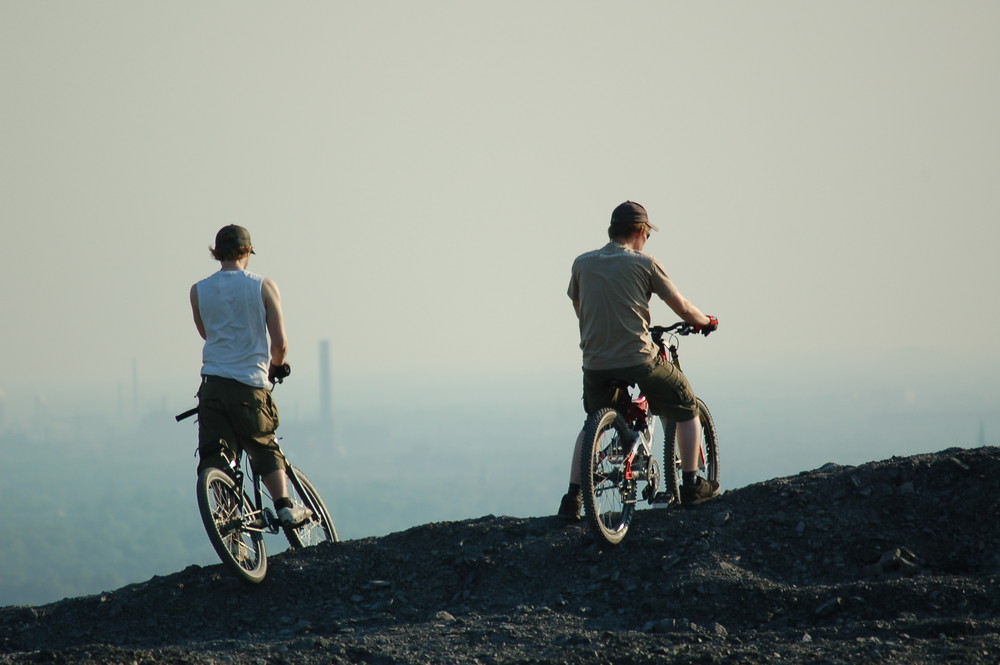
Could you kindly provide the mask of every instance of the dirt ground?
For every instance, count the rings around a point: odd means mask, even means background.
[[[40,607],[0,607],[0,663],[175,663],[180,664],[477,663],[488,665],[524,663],[785,663],[1000,664],[1000,448],[985,447],[890,459],[853,467],[834,465],[741,488],[697,507],[641,510],[621,546],[600,549],[582,523],[567,526],[555,518],[489,516],[457,522],[429,524],[381,537],[330,544],[271,557],[268,578],[260,586],[248,587],[218,566],[190,568],[99,595],[70,599]]]

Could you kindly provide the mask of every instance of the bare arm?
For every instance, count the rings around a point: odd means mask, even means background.
[[[201,317],[200,312],[197,289],[197,285],[192,285],[190,292],[190,299],[194,321],[196,327],[200,335],[203,339],[207,339],[207,336],[203,321]]]
[[[664,299],[667,305],[684,321],[692,325],[705,326],[710,323],[709,317],[700,311],[697,307],[678,292],[675,289],[668,297]]]
[[[685,322],[693,325],[704,326],[710,323],[709,317],[704,314],[692,303],[682,295],[667,275],[661,270],[657,275],[654,285],[656,292],[667,305]]]
[[[691,325],[702,326],[709,325],[710,319],[680,293],[659,262],[653,259],[653,270],[652,289],[682,320]]]
[[[287,339],[279,291],[277,285],[269,278],[265,278],[262,284],[262,296],[265,308],[266,324],[270,340],[271,365],[279,366],[284,364],[288,349]]]

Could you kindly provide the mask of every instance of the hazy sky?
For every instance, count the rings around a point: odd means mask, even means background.
[[[299,386],[314,386],[317,342],[330,339],[336,376],[347,382],[374,374],[579,372],[576,321],[565,293],[572,258],[603,243],[611,209],[625,199],[640,201],[661,230],[648,244],[687,297],[722,322],[717,336],[689,345],[692,362],[717,376],[766,365],[776,372],[823,360],[849,368],[875,356],[940,352],[995,365],[1000,358],[997,256],[1000,226],[1000,3],[991,1],[554,2],[23,2],[1,0],[0,5],[0,265],[5,285],[0,296],[4,366],[0,387],[8,398],[63,385],[130,385],[134,366],[147,383],[196,378],[201,346],[186,302],[189,285],[217,269],[207,252],[219,227],[234,222],[250,228],[257,251],[249,268],[274,278],[282,291]],[[676,319],[661,303],[653,312],[660,323]]]

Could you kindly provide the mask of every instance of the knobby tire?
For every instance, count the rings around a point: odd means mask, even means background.
[[[680,505],[680,486],[682,482],[682,474],[680,453],[676,438],[676,422],[663,419],[664,437],[664,475],[665,491],[669,493],[671,503]],[[700,475],[709,480],[719,480],[720,469],[718,436],[714,421],[706,404],[700,398],[697,399],[698,413],[702,433],[701,442],[705,458],[704,468],[699,470]]]
[[[598,542],[616,546],[624,538],[634,514],[636,495],[636,481],[625,480],[625,465],[624,458],[631,441],[632,433],[624,420],[614,408],[604,408],[590,415],[586,421],[580,462],[581,484],[586,521]]]

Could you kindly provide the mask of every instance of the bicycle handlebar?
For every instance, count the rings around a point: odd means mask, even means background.
[[[283,382],[284,378],[287,378],[290,374],[291,369],[289,364],[287,363],[278,366],[270,364],[268,372],[268,379],[272,385],[272,387],[276,384]]]
[[[653,336],[658,338],[665,334],[674,333],[683,336],[685,336],[696,333],[696,326],[695,326],[682,321],[669,326],[651,326],[650,331]]]
[[[675,334],[683,336],[700,333],[706,336],[718,328],[718,319],[713,316],[709,316],[709,324],[703,325],[695,325],[682,321],[666,327],[660,326],[654,326],[649,329],[652,335],[658,342],[664,334]]]
[[[180,421],[192,416],[196,415],[198,411],[198,407],[196,407],[175,416],[175,420],[179,422]]]

